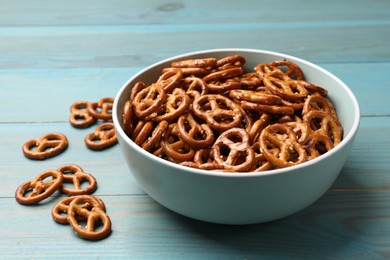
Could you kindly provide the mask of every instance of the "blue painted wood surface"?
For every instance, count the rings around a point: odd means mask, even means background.
[[[341,1],[270,0],[260,1],[131,1],[75,0],[63,2],[44,0],[35,1],[1,0],[0,5],[0,103],[2,107],[0,118],[0,258],[46,259],[76,257],[85,258],[186,259],[390,259],[390,254],[390,53],[390,1],[379,0]],[[68,123],[69,107],[76,100],[97,100],[104,96],[114,96],[122,84],[136,72],[156,61],[190,51],[226,47],[255,48],[282,52],[306,59],[323,67],[336,75],[348,85],[357,96],[362,111],[362,121],[353,149],[343,170],[330,190],[318,201],[303,211],[284,219],[264,224],[245,226],[224,226],[198,222],[178,215],[160,206],[147,196],[129,172],[117,146],[103,152],[96,153],[85,148],[83,138],[90,130],[73,129]],[[50,214],[52,203],[31,207],[21,206],[14,200],[14,192],[19,184],[47,169],[55,169],[66,163],[76,163],[95,176],[100,184],[95,194],[105,201],[113,223],[113,234],[108,238],[98,242],[90,242],[79,239],[66,227],[54,223]],[[70,141],[69,149],[60,156],[44,161],[31,161],[22,156],[21,147],[26,140],[51,131],[65,132]],[[59,194],[55,194],[51,200],[59,201]]]

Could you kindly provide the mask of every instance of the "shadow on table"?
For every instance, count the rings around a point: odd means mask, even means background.
[[[198,221],[174,214],[175,222],[187,233],[191,233],[191,239],[196,239],[196,244],[210,256],[214,255],[231,257],[240,259],[260,257],[271,258],[295,258],[300,259],[304,258],[317,259],[360,257],[368,253],[369,246],[363,244],[361,240],[364,234],[359,233],[355,226],[348,223],[357,222],[355,216],[371,215],[370,208],[365,205],[365,201],[356,200],[353,194],[334,192],[328,192],[325,196],[308,208],[294,215],[278,220],[266,223],[240,226],[214,224]],[[361,214],[361,210],[367,211]]]

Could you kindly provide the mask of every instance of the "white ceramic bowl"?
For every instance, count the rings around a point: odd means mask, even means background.
[[[156,63],[144,69],[129,79],[119,91],[114,102],[113,115],[113,120],[122,152],[131,173],[149,196],[162,205],[171,210],[188,217],[209,222],[227,224],[251,224],[269,221],[288,216],[305,208],[320,198],[330,187],[334,182],[346,161],[359,126],[360,114],[358,103],[353,93],[341,80],[325,70],[313,64],[298,58],[283,54],[267,51],[247,49],[214,49],[185,54],[167,59]],[[328,90],[330,98],[336,107],[340,121],[344,129],[344,136],[342,142],[329,152],[315,159],[296,166],[257,173],[219,173],[185,167],[154,156],[138,146],[123,132],[122,125],[123,105],[136,81],[142,81],[148,84],[156,81],[161,72],[162,68],[169,66],[172,61],[186,59],[211,57],[220,58],[228,56],[233,54],[238,54],[246,57],[246,67],[251,71],[258,63],[269,63],[276,60],[287,59],[292,61],[299,65],[303,71],[307,81],[324,87]]]

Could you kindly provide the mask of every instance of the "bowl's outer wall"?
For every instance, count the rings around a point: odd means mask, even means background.
[[[292,214],[310,205],[323,195],[333,183],[341,169],[350,149],[350,143],[334,155],[302,169],[287,173],[241,178],[226,178],[213,175],[196,174],[186,171],[180,172],[176,169],[146,157],[127,145],[123,139],[119,137],[120,146],[123,151],[124,157],[132,173],[148,195],[164,206],[176,212],[189,217],[204,221],[225,224],[253,224],[278,219]]]
[[[203,221],[226,224],[247,224],[258,223],[273,220],[287,216],[305,208],[323,195],[335,181],[347,158],[355,135],[329,156],[325,156],[316,163],[281,173],[238,177],[239,173],[232,177],[202,174],[197,174],[192,170],[183,170],[181,166],[173,165],[151,155],[136,146],[118,127],[117,131],[119,143],[126,161],[131,172],[147,194],[164,206],[180,214]],[[343,125],[345,134],[350,132],[355,120],[357,111],[352,111],[353,103],[347,89],[340,87],[341,81],[332,79],[327,72],[302,60],[288,56],[288,58],[298,64],[302,69],[308,81],[326,88],[339,113],[340,120]],[[118,126],[121,122],[123,104],[129,95],[132,86],[139,80],[149,84],[156,81],[162,69],[170,65],[172,58],[138,74],[126,83],[116,98],[114,123]],[[251,71],[258,63],[267,63],[285,58],[275,53],[269,53],[245,51],[220,51],[211,55],[207,53],[201,53],[189,56],[182,56],[181,59],[208,57],[222,58],[234,54],[243,55],[247,61],[247,69]]]

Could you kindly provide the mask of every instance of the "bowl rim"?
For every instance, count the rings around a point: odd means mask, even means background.
[[[355,136],[359,127],[360,121],[360,108],[356,97],[350,88],[336,76],[323,68],[306,60],[290,55],[279,52],[258,49],[242,48],[220,48],[216,49],[209,49],[185,53],[167,58],[154,63],[144,68],[132,76],[124,83],[115,96],[112,112],[113,117],[113,121],[116,131],[126,143],[128,145],[132,146],[136,151],[149,158],[168,167],[171,167],[179,171],[183,171],[189,173],[193,173],[207,176],[235,178],[240,177],[259,177],[280,174],[292,171],[299,171],[299,170],[310,166],[333,155],[347,145]],[[164,63],[196,55],[210,54],[216,52],[251,52],[277,56],[281,56],[284,58],[298,61],[312,67],[336,81],[347,93],[351,99],[355,113],[352,126],[349,132],[343,137],[342,141],[331,150],[324,154],[314,159],[304,162],[300,164],[287,167],[259,172],[234,172],[212,171],[189,167],[174,163],[158,157],[148,152],[139,146],[125,134],[117,116],[119,100],[123,93],[128,87],[130,82],[140,75],[151,69]]]

